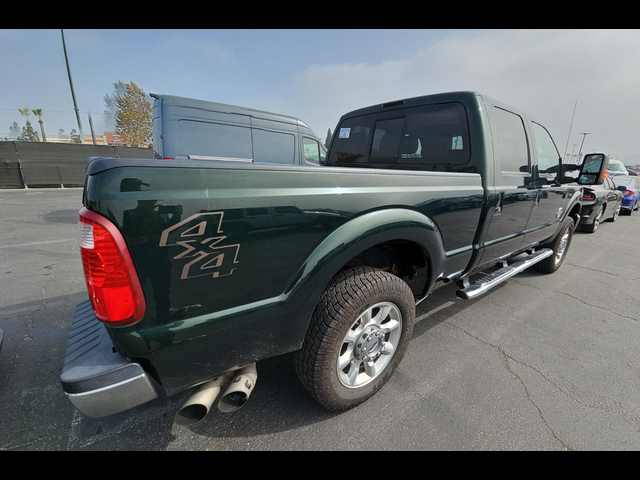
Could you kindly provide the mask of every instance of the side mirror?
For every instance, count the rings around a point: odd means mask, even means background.
[[[604,183],[604,180],[607,176],[607,169],[609,161],[608,155],[600,153],[591,154],[585,155],[579,177],[579,183],[585,185],[600,185]]]
[[[619,191],[624,192],[628,189],[624,186],[618,186],[617,189]]]

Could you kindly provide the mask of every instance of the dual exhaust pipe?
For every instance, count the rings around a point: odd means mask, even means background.
[[[232,378],[231,382],[220,399],[218,407],[221,412],[227,413],[235,411],[242,407],[247,401],[255,386],[257,378],[256,364],[251,364],[239,370],[219,377],[203,384],[199,388],[185,403],[175,416],[175,423],[182,426],[191,426],[197,424],[205,418],[222,389],[229,379]]]

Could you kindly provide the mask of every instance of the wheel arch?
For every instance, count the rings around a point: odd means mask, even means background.
[[[309,255],[299,269],[283,294],[287,300],[297,299],[292,303],[299,305],[302,301],[303,308],[299,310],[305,317],[300,321],[300,346],[310,322],[312,313],[320,297],[333,277],[343,268],[356,265],[365,266],[384,267],[383,262],[393,270],[389,262],[399,259],[404,261],[404,270],[397,273],[406,273],[407,265],[419,266],[408,259],[424,262],[422,275],[416,284],[410,285],[415,296],[428,291],[435,280],[434,273],[440,271],[444,261],[444,246],[440,232],[433,220],[417,211],[399,207],[368,212],[353,219],[339,227],[326,237]],[[383,251],[385,255],[379,257],[378,264],[372,265],[366,261],[368,254],[379,256]]]

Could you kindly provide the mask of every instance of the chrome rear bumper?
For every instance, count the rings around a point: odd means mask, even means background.
[[[60,379],[63,391],[78,410],[89,417],[101,417],[121,412],[157,398],[157,394],[154,382],[138,363],[129,360],[114,351],[113,345],[105,326],[95,317],[89,300],[77,305],[69,334],[68,345]]]

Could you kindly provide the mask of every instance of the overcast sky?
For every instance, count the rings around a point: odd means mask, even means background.
[[[72,76],[85,135],[90,133],[87,111],[91,113],[98,135],[105,129],[103,95],[112,93],[114,81],[135,82],[147,93],[171,94],[261,109],[295,116],[308,123],[323,140],[344,113],[354,109],[391,100],[448,91],[471,90],[484,93],[531,115],[549,128],[561,154],[579,150],[585,131],[584,152],[602,151],[614,157],[640,159],[639,131],[640,115],[640,30],[69,30],[64,29]],[[61,127],[67,132],[77,127],[64,58],[60,30],[0,30],[0,137],[6,136],[12,122],[25,123],[17,108],[43,108],[46,134],[54,137]],[[569,130],[576,101],[575,118],[569,139]],[[39,133],[37,117],[30,120]]]

